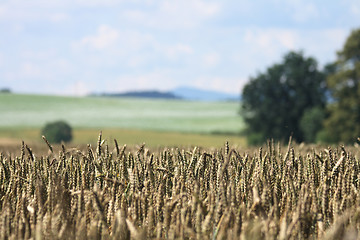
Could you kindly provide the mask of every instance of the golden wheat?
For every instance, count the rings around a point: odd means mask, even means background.
[[[283,151],[280,143],[276,148],[273,141],[257,150],[232,148],[227,141],[222,149],[213,149],[209,150],[198,147],[191,149],[148,149],[144,144],[138,147],[120,147],[114,139],[114,150],[110,151],[109,145],[100,132],[95,151],[90,145],[83,149],[67,149],[63,144],[57,155],[47,140],[43,138],[49,150],[47,154],[39,156],[26,144],[22,143],[19,156],[4,152],[0,154],[0,239],[67,239],[71,238],[78,239],[337,239],[342,236],[352,240],[359,237],[360,223],[360,162],[355,147],[319,148],[312,149],[304,145],[292,145],[290,140],[287,148]]]

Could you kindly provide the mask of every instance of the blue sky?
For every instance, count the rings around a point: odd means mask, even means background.
[[[351,30],[360,27],[360,0],[354,0],[225,0],[219,1],[199,0],[30,0],[0,0],[0,88],[9,86],[14,92],[71,95],[82,95],[92,92],[121,92],[129,90],[152,89],[167,90],[182,86],[189,86],[232,93],[239,93],[250,77],[281,60],[283,55],[290,50],[303,50],[305,55],[315,57],[321,66],[336,59],[336,50],[341,49]]]

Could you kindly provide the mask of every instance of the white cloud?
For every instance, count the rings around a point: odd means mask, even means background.
[[[1,6],[0,4],[0,18],[4,16],[7,11],[7,8],[5,6]]]
[[[146,19],[147,15],[145,12],[145,11],[129,9],[130,10],[125,10],[122,14],[124,17],[131,21],[137,22],[141,22]]]
[[[152,11],[144,10],[127,10],[123,11],[122,15],[126,20],[140,25],[158,29],[169,29],[174,30],[192,28],[202,25],[202,22],[219,14],[222,6],[218,3],[199,0],[174,0],[170,1],[166,0],[160,0],[155,2]]]
[[[82,81],[76,81],[76,82],[72,84],[68,90],[66,92],[68,96],[70,92],[75,96],[85,96],[92,92],[90,90],[88,87],[88,84],[86,82]]]
[[[29,62],[25,62],[24,64],[23,62],[21,69],[21,73],[27,77],[37,77],[41,76],[42,70],[41,72],[41,67],[33,63]]]
[[[134,55],[130,56],[127,62],[127,66],[131,67],[133,68],[142,66],[148,63],[149,62],[149,58],[146,54],[143,54],[139,55]]]
[[[68,14],[64,13],[53,13],[55,14],[51,14],[49,17],[50,21],[57,23],[55,22],[61,22],[70,20],[70,16]]]
[[[60,58],[56,59],[53,59],[50,63],[50,65],[51,69],[56,70],[57,73],[66,74],[71,73],[74,69],[73,65],[66,59]]]
[[[192,86],[202,89],[219,91],[224,91],[224,92],[236,94],[240,92],[241,88],[243,87],[247,80],[248,79],[244,79],[233,77],[232,78],[220,76],[202,76],[197,78],[193,81]]]
[[[24,1],[26,2],[18,1],[10,1],[3,3],[0,7],[0,20],[6,21],[8,22],[17,21],[28,22],[42,20],[47,19],[48,21],[51,12],[42,5],[30,4],[31,1]]]
[[[307,0],[275,0],[278,4],[282,6],[282,8],[286,9],[289,15],[295,22],[302,23],[308,22],[319,17],[320,16],[320,12],[318,7],[311,1]]]
[[[163,46],[159,45],[163,52],[164,51],[166,56],[171,59],[176,59],[181,56],[184,55],[188,55],[193,53],[193,49],[188,45],[180,43],[170,46]]]
[[[350,32],[346,29],[336,28],[331,29],[314,30],[304,31],[299,34],[300,38],[299,39],[300,46],[302,49],[306,49],[306,53],[310,55],[315,57],[321,64],[325,64],[330,61],[334,61],[336,57],[336,51],[340,50],[345,42],[346,39]]]
[[[351,5],[350,9],[350,13],[354,15],[355,16],[360,16],[360,6],[355,4],[355,3]]]
[[[341,46],[348,33],[347,29],[336,28],[311,30],[291,29],[261,29],[259,28],[255,30],[253,29],[246,30],[244,36],[244,40],[248,47],[255,50],[257,49],[260,52],[274,54],[284,51],[306,49],[310,53],[318,52],[316,50],[321,50],[329,52],[334,52],[334,46],[336,50]]]
[[[294,12],[293,16],[294,20],[301,23],[306,22],[319,16],[319,13],[317,7],[312,3],[301,3],[303,2],[295,4],[294,8]]]
[[[206,67],[213,67],[219,64],[220,60],[220,58],[219,54],[215,53],[210,53],[203,56],[203,62],[205,66]]]
[[[156,43],[154,38],[152,35],[138,31],[134,30],[125,30],[118,33],[120,34],[119,38],[119,46],[122,48],[132,50],[130,51],[138,50],[147,46],[152,46]]]
[[[47,61],[47,63],[49,59],[53,59],[56,55],[56,50],[54,49],[39,50],[37,51],[30,49],[32,50],[26,50],[21,53],[21,58],[25,60],[32,61]]]
[[[178,0],[169,1],[163,0],[165,1],[161,1],[160,8],[163,12],[167,12],[168,13],[177,15],[182,14],[181,11],[182,10],[188,9],[187,13],[188,12],[194,13],[195,12],[199,15],[203,17],[210,17],[218,13],[219,9],[219,5],[215,3],[208,2],[200,0],[188,0],[190,1]]]
[[[122,4],[127,1],[111,0],[54,0],[50,1],[46,0],[40,0],[24,1],[8,0],[10,1],[5,1],[4,5],[5,4],[13,8],[22,8],[26,9],[33,8],[39,8],[39,7],[47,9],[72,8],[75,7],[103,7],[101,6],[109,7]]]
[[[165,91],[170,89],[176,86],[176,83],[175,83],[166,70],[159,70],[140,74],[130,74],[122,75],[116,78],[106,90],[113,92],[121,92],[129,90],[158,90]]]
[[[69,3],[72,2],[77,5],[82,6],[94,7],[105,6],[113,6],[118,4],[122,2],[123,1],[115,0],[75,0],[73,1],[69,1]]]
[[[335,28],[325,29],[318,29],[314,30],[310,29],[261,29],[259,28],[255,30],[252,29],[245,31],[244,38],[245,47],[239,52],[235,52],[232,58],[243,70],[241,72],[247,72],[248,76],[253,76],[258,71],[262,71],[274,64],[281,62],[283,57],[286,52],[304,50],[304,55],[314,57],[319,63],[322,66],[336,59],[336,51],[341,49],[347,36],[349,33],[347,29],[339,29]]]
[[[80,50],[87,49],[102,50],[101,53],[103,54],[107,53],[107,57],[127,57],[129,58],[139,54],[143,48],[147,47],[153,49],[157,47],[158,45],[152,35],[144,33],[134,30],[120,30],[110,27],[106,25],[99,26],[96,34],[92,35],[88,35],[77,41],[74,41],[71,45],[73,49],[76,52]],[[98,59],[96,61],[100,60],[98,55]]]
[[[34,55],[34,58],[31,58],[31,54],[28,53],[23,55],[23,59],[19,66],[8,70],[7,77],[9,79],[24,81],[44,81],[49,82],[53,81],[56,82],[60,82],[64,79],[69,79],[73,73],[74,75],[74,68],[72,64],[66,59],[60,58],[45,58],[42,56],[38,56]]]
[[[107,25],[100,25],[97,30],[97,32],[95,35],[87,36],[83,38],[78,42],[74,45],[75,47],[80,46],[86,46],[97,50],[101,50],[108,47],[112,46],[118,39],[120,35],[119,34],[118,30],[115,29]]]
[[[151,35],[143,32],[132,30],[116,30],[103,25],[103,26],[98,29],[97,34],[84,37],[78,41],[73,42],[72,45],[74,51],[80,53],[81,58],[92,66],[104,66],[122,62],[124,65],[132,68],[137,67],[144,66],[150,62],[155,60],[159,61],[160,59],[165,58],[172,61],[176,61],[194,53],[193,48],[189,45],[181,42],[173,44],[170,42],[165,41],[160,42]],[[106,50],[99,53],[93,52],[83,53],[84,49]]]
[[[245,31],[244,39],[245,43],[250,47],[256,49],[261,52],[268,55],[275,55],[284,50],[294,50],[298,45],[298,35],[295,30],[285,29],[249,29]]]

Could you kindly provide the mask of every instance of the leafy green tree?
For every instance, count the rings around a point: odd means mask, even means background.
[[[321,140],[316,138],[319,132],[323,127],[323,122],[325,118],[325,109],[317,106],[318,107],[309,108],[304,111],[303,115],[300,120],[300,128],[303,133],[304,139],[304,141],[309,142],[314,142],[321,141]]]
[[[332,74],[326,79],[334,102],[329,105],[329,117],[326,119],[324,124],[327,136],[333,141],[341,141],[345,143],[355,142],[360,135],[360,28],[351,32],[350,36],[348,37],[342,50],[337,53],[337,60],[335,63],[335,68]]]
[[[324,108],[326,101],[325,93],[326,87],[324,73],[318,70],[318,65],[316,60],[310,57],[306,58],[302,52],[290,52],[285,55],[282,63],[273,65],[267,69],[265,73],[258,73],[256,77],[250,79],[250,82],[244,87],[242,95],[242,110],[246,124],[250,143],[260,143],[270,138],[286,141],[292,134],[294,140],[300,141],[305,141],[305,136],[300,126],[300,122],[305,111],[314,107]]]
[[[62,141],[66,142],[70,142],[72,139],[72,130],[71,126],[67,123],[63,121],[55,121],[57,122],[52,122],[45,125],[45,126],[42,130],[42,135],[44,135],[50,143],[61,143]]]

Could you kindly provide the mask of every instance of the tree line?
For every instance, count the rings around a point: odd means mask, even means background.
[[[350,34],[341,50],[337,52],[337,60],[320,69],[316,58],[304,56],[302,51],[295,52],[291,51],[284,56],[281,62],[268,67],[265,72],[260,72],[247,83],[242,91],[241,112],[247,126],[245,131],[249,144],[258,144],[270,139],[286,141],[290,136],[298,142],[349,143],[354,143],[360,135],[360,29],[355,29]]]

